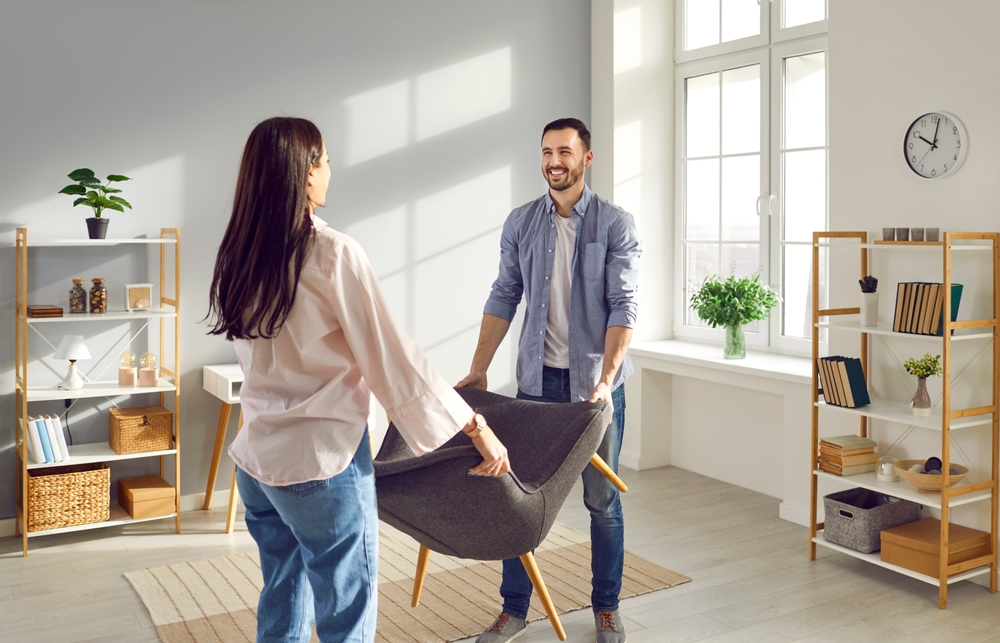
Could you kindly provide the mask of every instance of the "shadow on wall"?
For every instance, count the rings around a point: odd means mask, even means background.
[[[288,114],[312,119],[324,134],[333,165],[328,207],[318,213],[334,227],[356,237],[369,255],[396,314],[450,382],[465,375],[475,344],[482,308],[497,267],[499,230],[510,208],[543,194],[537,145],[544,123],[569,114],[589,120],[589,3],[578,0],[523,1],[489,4],[444,0],[420,2],[319,3],[310,1],[124,4],[110,0],[82,0],[52,12],[46,3],[6,5],[0,27],[1,139],[5,152],[0,159],[0,240],[8,240],[20,224],[35,236],[84,236],[87,213],[56,192],[66,184],[65,174],[79,167],[135,177],[122,187],[135,210],[111,217],[110,237],[153,236],[162,227],[181,227],[183,281],[181,319],[183,410],[186,449],[211,450],[218,401],[199,389],[201,365],[236,361],[226,341],[205,335],[204,317],[215,254],[227,222],[241,151],[252,126],[267,117]],[[4,392],[12,390],[13,252],[0,248],[0,384]],[[65,264],[32,266],[32,291],[63,297],[69,277]],[[513,341],[490,369],[493,389],[513,382]],[[187,457],[182,474],[185,494],[205,484],[203,458]],[[0,470],[13,470],[13,457],[3,448],[14,440],[10,424],[0,421]],[[11,482],[0,476],[0,518],[13,514]],[[13,395],[0,395],[0,417],[13,417]],[[117,266],[99,259],[87,267],[88,275]],[[100,76],[101,94],[93,98],[94,73]],[[91,38],[96,29],[115,38]],[[88,342],[114,339],[95,335]]]

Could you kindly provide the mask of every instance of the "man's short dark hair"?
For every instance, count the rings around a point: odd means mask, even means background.
[[[590,151],[591,135],[585,124],[577,118],[562,118],[551,122],[543,128],[542,139],[548,131],[557,130],[572,129],[576,130],[584,146],[586,151]]]

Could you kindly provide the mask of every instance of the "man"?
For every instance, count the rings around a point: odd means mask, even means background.
[[[604,401],[614,406],[613,420],[597,453],[617,472],[624,422],[624,380],[634,371],[627,353],[637,313],[636,297],[640,243],[632,216],[594,193],[584,184],[584,171],[593,162],[589,132],[583,122],[568,117],[545,125],[542,137],[542,173],[549,185],[548,194],[510,212],[502,230],[500,271],[486,303],[479,339],[469,375],[457,385],[487,389],[487,370],[524,294],[527,310],[517,351],[518,398],[547,402]],[[590,465],[583,473],[584,501],[591,513],[593,591],[592,598],[598,643],[624,643],[625,633],[618,611],[624,552],[623,518],[618,490],[600,473]],[[476,643],[504,643],[524,633],[532,586],[519,558],[503,561],[503,611]]]

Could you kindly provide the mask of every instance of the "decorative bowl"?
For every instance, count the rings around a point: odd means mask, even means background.
[[[926,460],[901,460],[892,464],[902,478],[922,492],[927,493],[941,493],[943,476],[916,473],[907,470],[915,464],[923,465]],[[953,462],[950,467],[959,472],[950,476],[950,483],[952,487],[956,486],[969,472],[968,468]]]

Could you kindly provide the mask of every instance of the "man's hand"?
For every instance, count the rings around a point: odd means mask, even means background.
[[[506,448],[498,439],[489,427],[483,429],[476,437],[472,438],[472,442],[483,458],[483,462],[468,471],[470,475],[493,477],[499,477],[510,471],[510,464]]]
[[[458,383],[455,388],[470,387],[483,390],[487,390],[487,377],[486,373],[470,372],[467,376]]]
[[[594,403],[599,400],[603,400],[614,410],[610,387],[605,382],[599,382],[595,388],[591,396],[588,401],[590,403]]]

